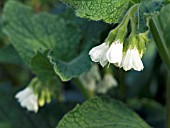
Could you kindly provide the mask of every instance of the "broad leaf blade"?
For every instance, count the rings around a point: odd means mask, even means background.
[[[130,4],[130,0],[60,0],[63,2],[67,4],[68,4],[74,8],[75,8],[76,12],[77,15],[83,18],[88,18],[96,21],[100,20],[104,20],[107,23],[114,23],[119,22],[120,18],[121,19],[128,8]]]
[[[54,65],[54,69],[56,73],[60,76],[63,81],[67,81],[74,77],[76,77],[80,75],[84,72],[89,70],[91,68],[91,64],[90,61],[91,61],[88,55],[88,52],[85,52],[83,53],[73,60],[68,63],[66,63],[63,61],[56,59],[55,58],[53,54],[49,54],[49,59],[50,59],[52,64]]]
[[[51,14],[43,13],[35,14],[32,9],[18,2],[14,1],[7,2],[3,11],[4,13],[4,22],[7,24],[4,24],[4,31],[8,36],[10,38],[11,42],[25,61],[33,70],[38,76],[43,77],[39,79],[44,79],[43,76],[53,77],[52,74],[56,73],[63,81],[69,80],[73,77],[77,77],[82,73],[88,70],[91,66],[91,61],[88,56],[87,47],[94,38],[98,38],[100,33],[105,27],[105,25],[100,25],[100,23],[92,23],[81,19],[77,19],[75,16],[69,17],[62,15],[55,16]],[[47,51],[51,51],[52,55],[50,53],[50,59],[48,63]],[[51,67],[46,69],[43,68],[43,65],[47,65],[45,64],[49,64],[45,67]],[[90,30],[97,30],[93,33],[90,33],[89,34]],[[36,53],[40,52],[43,54],[46,52],[46,55],[42,55]],[[40,67],[38,67],[38,63],[42,63]],[[51,70],[46,75],[48,69]],[[53,72],[51,66],[54,67]],[[85,29],[84,26],[89,26]],[[77,21],[77,24],[74,22]],[[99,24],[99,26],[96,25]]]
[[[65,25],[64,20],[65,19],[63,19],[59,17],[42,13],[38,15],[34,14],[34,13],[31,8],[28,7],[23,5],[18,2],[12,1],[10,1],[6,3],[6,4],[3,11],[4,22],[6,23],[3,30],[7,34],[10,39],[12,43],[18,51],[21,56],[26,62],[28,64],[30,64],[31,59],[36,53],[39,50],[46,51],[44,50],[50,49],[56,45],[56,42],[60,41],[60,39],[56,38],[61,36],[57,34],[63,32],[59,30]]]
[[[81,105],[75,108],[70,112],[62,119],[57,127],[58,128],[100,128],[98,127],[107,128],[132,128],[150,128],[140,117],[131,110],[127,108],[127,106],[120,102],[119,101],[107,98],[95,98],[87,101]]]

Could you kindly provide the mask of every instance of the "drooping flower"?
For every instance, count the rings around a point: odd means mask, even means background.
[[[112,88],[112,87],[116,87],[118,84],[116,80],[113,76],[114,75],[109,74],[105,74],[103,80],[100,81],[97,87],[97,92],[102,94],[106,94],[108,90]]]
[[[116,40],[118,41],[113,42],[108,50],[106,54],[107,59],[109,62],[114,64],[114,65],[119,67],[121,63],[122,59],[123,49],[123,43],[120,42],[120,40]]]
[[[92,61],[97,62],[98,62],[104,67],[108,62],[107,58],[106,57],[106,53],[109,48],[109,45],[105,44],[107,43],[102,43],[102,44],[93,48],[89,51],[89,54],[92,60]]]
[[[133,48],[129,48],[124,55],[122,61],[121,65],[125,71],[132,69],[137,70],[135,71],[139,71],[143,70],[144,67],[142,62],[141,59],[140,54],[137,48],[135,47]]]
[[[26,87],[25,89],[19,92],[15,95],[15,98],[17,98],[21,106],[26,108],[26,109],[30,111],[34,111],[35,113],[38,112],[38,95],[34,93],[33,89],[30,87]]]
[[[106,92],[113,87],[116,87],[118,84],[116,80],[112,74],[104,74],[104,76],[102,79],[101,76],[98,65],[97,66],[96,64],[92,66],[91,70],[83,74],[79,77],[79,79],[84,87],[88,90],[92,92],[96,92],[102,94],[108,93]]]
[[[91,91],[95,91],[96,90],[96,86],[97,82],[101,80],[100,72],[99,69],[98,65],[94,64],[91,69],[91,70],[81,75],[79,78],[85,88]]]

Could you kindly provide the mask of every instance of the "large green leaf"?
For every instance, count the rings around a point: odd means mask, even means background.
[[[7,34],[15,48],[16,48],[21,56],[25,61],[28,64],[30,64],[31,58],[35,55],[36,51],[40,50],[50,49],[53,45],[54,47],[54,42],[51,42],[52,38],[51,36],[51,38],[45,33],[49,32],[44,30],[47,29],[48,31],[48,28],[46,28],[45,22],[55,22],[55,19],[53,18],[52,18],[48,15],[44,14],[40,15],[34,15],[32,10],[29,8],[17,2],[13,1],[10,1],[6,3],[6,4],[3,11],[4,22],[6,23],[4,26],[4,32]],[[57,20],[60,22],[59,18],[56,19]],[[52,19],[53,21],[49,20]],[[52,27],[54,26],[49,26]],[[42,19],[43,17],[43,21]],[[44,28],[43,26],[44,24]]]
[[[94,27],[90,22],[78,19],[74,16],[70,17],[63,15],[53,16],[55,15],[45,13],[35,14],[32,9],[18,2],[14,1],[7,2],[3,11],[4,27],[4,31],[10,39],[12,43],[26,63],[32,67],[33,71],[39,76],[46,76],[53,77],[54,73],[53,72],[60,76],[61,79],[65,81],[77,76],[91,68],[91,62],[88,55],[87,50],[92,38],[96,37],[100,33],[101,27],[98,28],[96,33],[91,34],[91,36],[84,36],[85,34],[90,35],[84,32],[89,32],[89,27],[92,31],[96,25]],[[81,30],[83,24],[91,26]],[[37,52],[40,52],[44,55],[41,55]],[[43,64],[45,67],[47,68],[43,68]],[[41,65],[39,68],[39,64]],[[74,22],[77,21],[77,23]]]
[[[88,18],[96,21],[101,20],[103,20],[108,23],[114,23],[119,22],[120,18],[121,19],[128,8],[130,4],[130,0],[60,0],[63,2],[70,5],[71,6],[76,10],[76,14],[81,17],[86,18]]]
[[[119,101],[107,98],[95,98],[87,101],[80,106],[79,105],[66,115],[64,117],[60,122],[57,128],[114,128],[139,128],[149,128],[149,126],[136,114],[125,105]]]

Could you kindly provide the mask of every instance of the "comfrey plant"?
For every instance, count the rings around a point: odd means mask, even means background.
[[[145,47],[140,47],[140,46],[142,42],[144,46],[146,44],[148,40],[141,42],[137,39],[136,24],[136,19],[135,14],[137,10],[139,5],[138,4],[133,6],[132,6],[130,10],[127,13],[122,21],[115,29],[110,32],[104,43],[91,49],[89,53],[90,56],[93,62],[98,62],[104,67],[107,63],[111,63],[120,68],[122,68],[126,71],[132,69],[139,71],[143,70],[144,67],[142,62],[141,59],[142,55],[143,57],[143,52],[141,53],[140,51],[144,51]],[[126,40],[128,31],[127,30],[128,25],[129,21],[131,25],[131,35],[130,33],[128,40],[127,38]],[[145,38],[147,39],[147,34],[144,34]],[[140,32],[138,35],[141,35]],[[141,38],[140,36],[138,37]]]
[[[26,80],[33,78],[26,88],[14,94],[20,105],[28,110],[36,113],[39,112],[40,108],[46,105],[45,110],[35,115],[39,116],[38,121],[28,117],[29,113],[22,119],[32,123],[28,127],[52,127],[57,124],[56,128],[127,128],[151,128],[150,124],[157,128],[159,123],[165,118],[165,106],[163,106],[165,98],[165,93],[161,91],[163,86],[162,77],[166,75],[169,84],[170,80],[166,73],[170,71],[170,0],[60,0],[60,2],[53,0],[40,0],[29,2],[19,2],[20,0],[10,0],[5,2],[2,13],[3,21],[1,26],[1,12],[0,15],[0,42],[2,35],[6,35],[3,41],[9,41],[4,45],[11,43],[6,47],[0,48],[0,61],[11,62],[25,68],[24,62],[30,70],[29,72],[24,70],[24,73],[28,75]],[[5,111],[0,111],[0,119],[5,122],[0,123],[0,127],[15,126],[18,122],[6,125],[6,118],[4,113],[11,112],[4,104],[0,108],[5,108]],[[170,128],[170,92],[170,88],[168,84],[167,89],[167,128]],[[2,73],[3,65],[0,68],[0,76],[11,76],[15,71],[11,68],[10,75],[2,74],[8,72],[6,67]],[[156,53],[155,43],[167,70],[162,64],[159,57]],[[42,7],[46,1],[56,3],[46,7]],[[0,105],[7,102],[6,97],[4,99],[2,92]],[[143,115],[143,119],[137,115],[133,109]],[[39,4],[31,7],[23,3]],[[13,114],[9,113],[7,119],[11,119]],[[130,72],[129,70],[142,71],[144,72]],[[22,85],[27,83],[14,81],[13,83],[22,83]],[[147,62],[152,64],[147,67]],[[67,5],[73,8],[66,8]],[[163,97],[159,96],[160,91]],[[50,114],[58,115],[53,117]],[[47,9],[49,13],[43,11]],[[20,61],[16,62],[18,57]],[[152,45],[151,49],[148,45]],[[21,79],[17,75],[17,79]],[[19,108],[17,105],[17,113]],[[144,122],[145,118],[148,122]],[[165,127],[161,124],[161,128]],[[19,115],[24,115],[24,112]],[[26,75],[21,74],[22,77]],[[159,87],[161,82],[161,89]],[[78,103],[76,107],[72,109]]]

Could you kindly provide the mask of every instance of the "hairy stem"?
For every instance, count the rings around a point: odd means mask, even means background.
[[[78,78],[74,78],[73,81],[81,92],[84,98],[87,99],[91,98],[95,96],[95,93],[92,91],[88,90],[84,87],[82,83]]]
[[[116,37],[119,38],[119,37],[116,36],[119,34],[116,33],[121,33],[118,35],[124,36],[122,34],[122,29],[127,29],[127,26],[132,15],[134,15],[134,14],[138,8],[139,6],[139,4],[134,4],[128,11],[125,15],[123,19],[120,23],[115,29],[111,30],[108,36],[105,41],[107,44],[110,44],[114,41],[118,39],[115,39]]]

